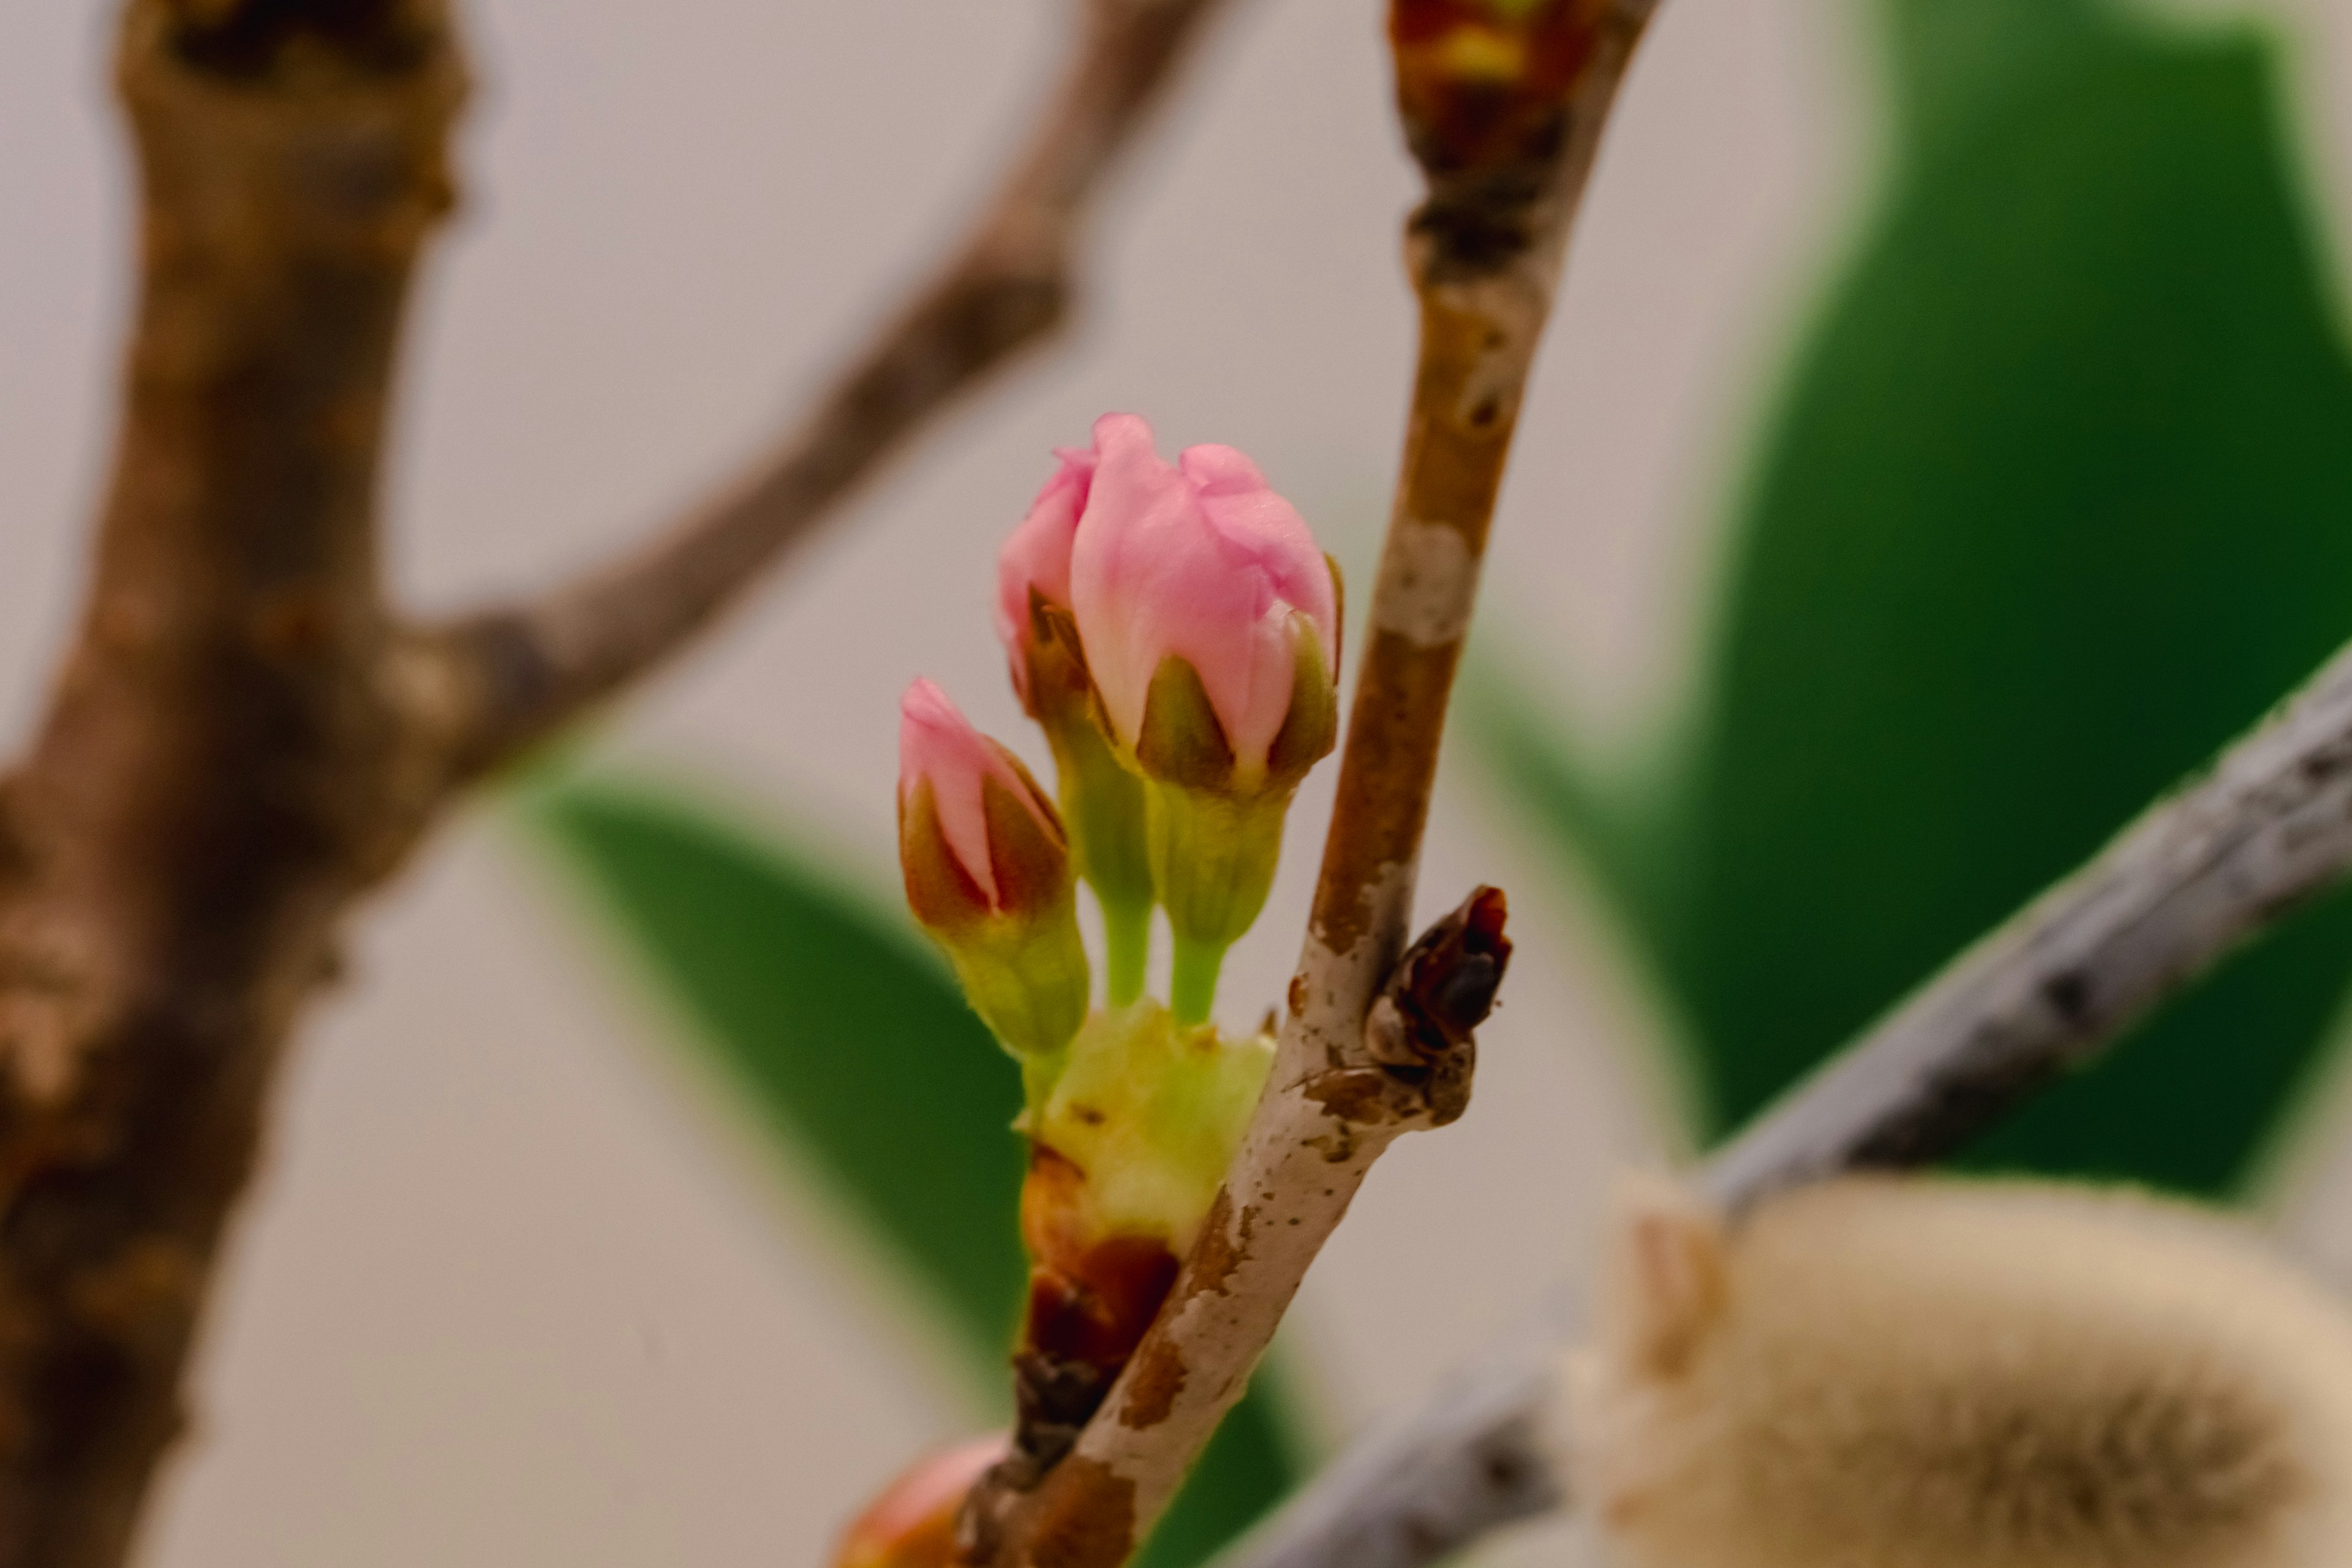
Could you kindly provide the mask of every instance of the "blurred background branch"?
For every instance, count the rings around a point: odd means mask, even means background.
[[[492,766],[610,695],[665,658],[758,583],[764,572],[933,416],[1062,327],[1076,287],[1075,253],[1104,180],[1139,133],[1201,34],[1231,0],[1072,0],[1083,19],[1061,83],[1049,97],[1005,181],[934,279],[886,324],[806,416],[748,471],[646,546],[524,605],[485,611],[442,634],[481,703],[462,745],[469,772]]]
[[[412,266],[452,196],[445,147],[465,74],[441,0],[133,0],[124,17],[119,75],[144,173],[144,268],[120,444],[83,628],[32,753],[0,799],[0,1563],[9,1568],[113,1568],[128,1551],[154,1466],[184,1425],[180,1382],[226,1224],[253,1164],[276,1058],[303,1005],[335,969],[341,916],[399,867],[459,785],[656,662],[951,394],[1058,321],[1083,205],[1214,5],[1206,0],[1091,0],[1066,86],[948,279],[897,322],[772,471],[690,522],[648,562],[559,595],[543,613],[479,621],[454,635],[402,631],[381,593],[376,512],[379,461]]]

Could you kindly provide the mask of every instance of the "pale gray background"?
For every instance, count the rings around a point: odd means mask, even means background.
[[[163,1568],[814,1563],[846,1510],[916,1447],[969,1426],[946,1365],[814,1206],[778,1195],[764,1152],[573,929],[496,814],[476,810],[363,922],[352,984],[316,1014],[282,1087],[276,1138],[202,1355],[197,1428],[156,1510],[146,1557]],[[469,0],[480,81],[460,146],[467,207],[425,278],[390,473],[393,577],[414,604],[444,608],[538,582],[663,515],[765,434],[969,207],[1059,46],[1059,0]],[[1364,582],[1400,428],[1411,320],[1394,237],[1413,184],[1393,142],[1373,0],[1254,0],[1112,209],[1081,334],[888,474],[756,607],[629,708],[604,748],[703,779],[887,887],[896,693],[918,671],[939,677],[984,725],[1026,747],[986,620],[992,551],[1063,444],[1111,405],[1146,412],[1170,446],[1213,438],[1248,448]],[[1669,693],[1748,415],[1874,174],[1874,96],[1850,0],[1668,0],[1609,143],[1501,511],[1490,603],[1593,726],[1622,738]],[[1336,1434],[1413,1390],[1577,1256],[1612,1166],[1663,1154],[1661,1098],[1632,1045],[1653,1025],[1555,878],[1485,824],[1472,780],[1448,775],[1424,880],[1433,905],[1483,878],[1513,887],[1523,948],[1466,1121],[1393,1152],[1300,1299],[1298,1341]],[[5,0],[0,92],[0,731],[22,734],[77,591],[81,525],[103,468],[126,278],[126,163],[103,89],[110,6],[96,0]],[[2329,189],[2352,142],[2352,6],[2307,0],[2305,139]],[[1276,992],[1293,956],[1328,777],[1303,795],[1285,879],[1225,987],[1237,1018]],[[2305,1198],[2295,1221],[2326,1258],[2352,1260],[2337,1206]],[[2294,1189],[2319,1194],[2347,1178],[2306,1161]],[[1560,1534],[1536,1531],[1513,1555],[1558,1558]]]

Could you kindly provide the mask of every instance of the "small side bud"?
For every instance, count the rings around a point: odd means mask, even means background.
[[[935,684],[919,679],[902,700],[899,837],[907,897],[916,918],[950,957],[968,999],[1007,1049],[1032,1065],[1054,1059],[1076,1035],[1087,1009],[1091,975],[1076,920],[1074,884],[1067,839],[1058,815],[1017,757],[974,730]]]
[[[1006,1456],[1009,1437],[1000,1432],[925,1456],[899,1476],[846,1530],[832,1559],[833,1568],[955,1568],[961,1561],[956,1534],[958,1519],[967,1495],[982,1474]]]
[[[1104,721],[1113,742],[1147,781],[1151,872],[1176,939],[1175,1012],[1182,1023],[1206,1018],[1223,951],[1256,919],[1273,879],[1284,816],[1299,780],[1336,743],[1339,590],[1336,574],[1297,513],[1244,455],[1227,447],[1192,447],[1171,465],[1157,456],[1150,428],[1139,417],[1112,415],[1096,425],[1096,468],[1074,546],[1070,576],[1073,609]]]
[[[1397,64],[1399,108],[1415,153],[1433,171],[1493,170],[1548,157],[1558,150],[1569,92],[1595,50],[1607,8],[1590,0],[1393,0],[1390,27]]]

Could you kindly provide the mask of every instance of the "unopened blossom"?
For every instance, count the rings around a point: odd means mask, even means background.
[[[1070,572],[1076,532],[1087,500],[1097,460],[1092,449],[1063,449],[1056,453],[1059,466],[1000,551],[995,620],[1016,688],[1029,714],[1044,730],[1055,759],[1058,792],[1078,872],[1093,887],[1103,911],[1108,946],[1108,994],[1112,1005],[1125,1005],[1141,994],[1149,953],[1150,920],[1155,894],[1147,846],[1146,810],[1141,782],[1118,762],[1096,721],[1092,683],[1071,608]]]
[[[1122,753],[1146,777],[1150,868],[1175,938],[1174,1014],[1185,1025],[1206,1018],[1223,951],[1256,919],[1273,880],[1286,807],[1299,779],[1336,742],[1339,584],[1301,517],[1242,453],[1223,446],[1192,447],[1171,464],[1158,456],[1149,426],[1136,416],[1108,415],[1095,425],[1095,460],[1073,546],[1070,584],[1075,623],[1103,721]]]
[[[1113,414],[1095,425],[1095,466],[1073,551],[1070,578],[1073,611],[1095,685],[1116,737],[1141,759],[1146,772],[1224,784],[1247,791],[1273,774],[1301,773],[1316,759],[1276,747],[1297,706],[1328,701],[1338,654],[1338,595],[1334,573],[1302,519],[1246,457],[1228,446],[1193,446],[1171,464],[1158,456],[1149,425],[1136,416]],[[1171,660],[1187,668],[1217,732],[1207,735],[1171,727],[1194,715],[1151,711],[1154,698],[1171,710],[1184,698],[1155,689],[1187,679],[1169,668]],[[1202,751],[1223,752],[1222,769]]]
[[[1073,877],[1066,836],[1057,812],[1016,756],[973,729],[936,684],[918,679],[902,699],[898,806],[901,858],[908,903],[918,920],[950,956],[968,998],[1006,1047],[1024,1058],[1049,1056],[1066,1047],[1086,1015],[1090,973],[1076,922]]]

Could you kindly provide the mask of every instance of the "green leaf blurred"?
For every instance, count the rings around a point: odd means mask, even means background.
[[[965,1004],[945,967],[911,928],[777,845],[679,795],[646,784],[562,776],[519,791],[520,813],[685,1025],[680,1037],[710,1055],[793,1156],[792,1167],[815,1173],[940,1313],[995,1386],[1002,1386],[1026,1276],[1016,1227],[1023,1152],[1008,1123],[1021,1102],[1017,1071]],[[1250,1523],[1291,1487],[1302,1466],[1280,1373],[1270,1365],[1229,1419],[1143,1557],[1152,1568],[1191,1568]]]
[[[1646,800],[1613,798],[1524,689],[1490,692],[1484,728],[1502,777],[1613,890],[1691,1029],[1705,1136],[1730,1129],[2248,725],[2352,634],[2352,373],[2284,129],[2279,48],[2253,29],[2180,31],[2082,0],[1890,0],[1885,8],[1899,141],[1892,178],[1793,364],[1744,500],[1687,749]],[[2237,1184],[2315,1066],[2352,973],[2352,902],[2334,899],[2240,958],[2096,1067],[2043,1098],[1980,1151],[1981,1160],[2061,1173],[2123,1175],[2216,1195]]]

